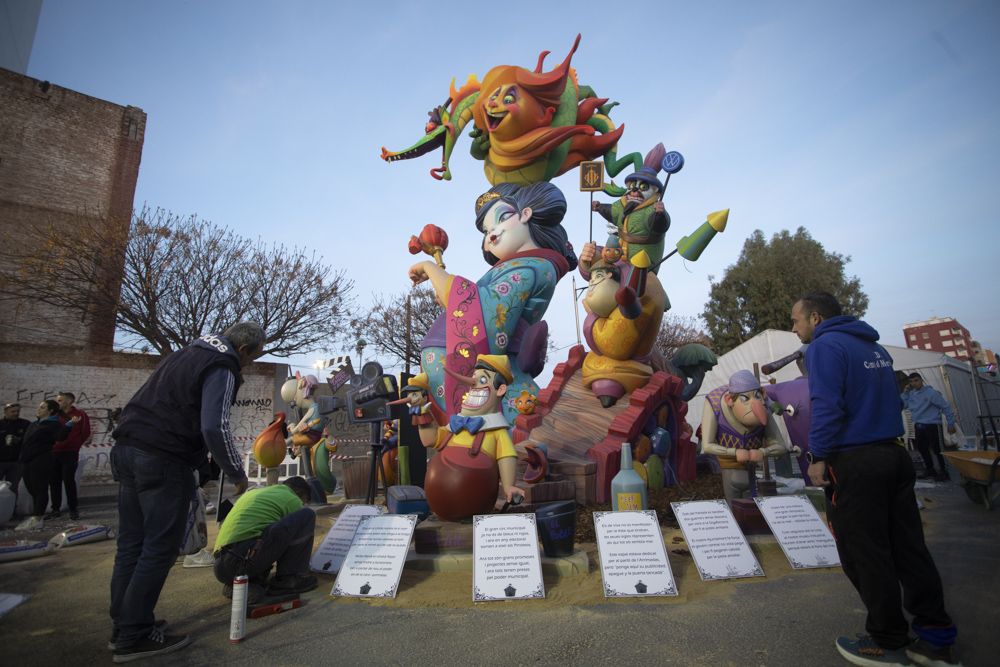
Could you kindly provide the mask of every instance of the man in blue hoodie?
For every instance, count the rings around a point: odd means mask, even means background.
[[[901,396],[905,408],[910,410],[914,421],[915,443],[924,463],[924,478],[935,478],[939,481],[947,481],[948,475],[944,457],[941,452],[941,418],[943,414],[947,421],[949,434],[956,433],[956,422],[955,415],[950,406],[940,392],[924,383],[919,373],[913,372],[908,377],[908,386]],[[937,457],[940,471],[936,473],[933,454]]]
[[[944,608],[942,581],[925,543],[914,491],[915,472],[907,451],[896,442],[903,431],[900,398],[890,355],[877,342],[880,336],[871,326],[853,317],[844,316],[836,299],[827,292],[814,292],[795,302],[792,312],[793,330],[803,343],[810,343],[806,354],[811,408],[809,475],[814,485],[826,487],[829,504],[829,518],[835,535],[842,567],[867,608],[866,635],[837,638],[836,648],[847,661],[860,665],[907,665],[909,659],[920,665],[954,665],[951,649],[958,632]],[[913,616],[912,627],[918,638],[910,643],[903,607]]]

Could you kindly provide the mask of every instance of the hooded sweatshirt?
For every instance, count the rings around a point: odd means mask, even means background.
[[[806,353],[811,409],[809,447],[815,457],[825,458],[843,450],[896,438],[904,432],[901,414],[902,406],[890,356],[878,342],[879,333],[866,323],[850,316],[837,316],[822,321],[814,330],[812,343]]]

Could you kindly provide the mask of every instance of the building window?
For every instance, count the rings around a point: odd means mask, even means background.
[[[950,357],[955,357],[956,355],[957,354],[953,351],[949,351],[945,352],[945,354]]]
[[[941,343],[943,347],[952,347],[953,345],[953,341],[949,340],[945,340]]]
[[[926,343],[924,346],[924,348],[929,350],[932,347],[930,343]]]
[[[947,329],[943,329],[938,332],[941,337],[944,337],[950,335],[950,331]]]
[[[916,339],[916,335],[914,334],[910,334],[909,336],[909,340],[911,341],[915,341]]]
[[[913,350],[914,349],[919,349],[919,344],[916,344],[916,343],[911,346]]]
[[[929,333],[925,332],[923,334],[922,332],[922,337],[924,340],[928,340],[929,338]]]

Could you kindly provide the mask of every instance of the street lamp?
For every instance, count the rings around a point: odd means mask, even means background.
[[[363,367],[363,349],[367,346],[367,342],[363,338],[359,338],[356,344],[356,350],[358,354],[359,358],[359,369]]]

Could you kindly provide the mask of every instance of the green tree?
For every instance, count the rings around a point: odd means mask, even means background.
[[[757,230],[747,239],[737,262],[727,268],[721,280],[717,282],[710,275],[711,289],[709,299],[702,314],[717,353],[723,354],[765,329],[789,330],[790,326],[790,311],[795,301],[805,293],[822,290],[832,293],[840,302],[846,314],[862,317],[867,310],[868,299],[858,278],[845,276],[845,267],[851,257],[834,252],[829,252],[802,227],[793,234],[784,229],[767,241],[762,231]]]

